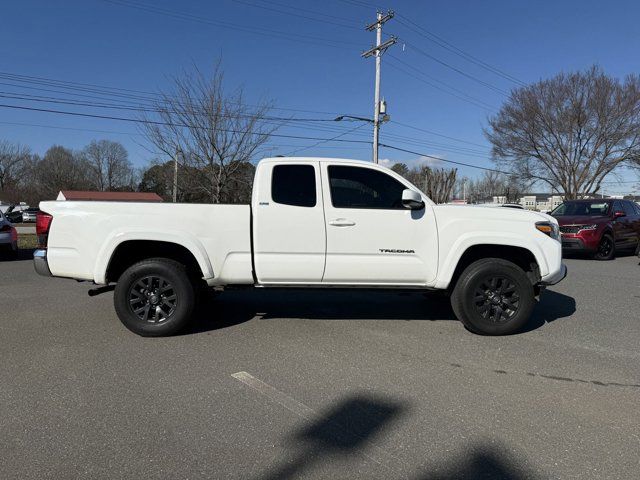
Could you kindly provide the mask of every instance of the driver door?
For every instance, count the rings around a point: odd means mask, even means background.
[[[325,269],[322,282],[329,284],[390,285],[423,285],[435,279],[438,253],[437,234],[433,210],[428,202],[422,210],[410,210],[402,206],[402,193],[405,188],[416,189],[378,167],[346,163],[334,164],[322,162],[322,170],[327,244]]]

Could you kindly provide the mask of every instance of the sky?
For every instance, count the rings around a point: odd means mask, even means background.
[[[489,144],[482,133],[489,117],[497,111],[517,82],[529,83],[564,72],[586,69],[595,63],[617,78],[640,71],[639,1],[510,1],[406,0],[369,2],[364,0],[222,0],[214,1],[192,0],[4,0],[0,6],[0,105],[0,139],[25,144],[41,155],[54,143],[80,150],[93,139],[109,138],[123,143],[138,168],[157,156],[134,122],[83,117],[5,107],[14,106],[133,118],[134,112],[108,108],[54,103],[46,100],[114,103],[114,98],[131,103],[131,95],[147,96],[170,89],[172,78],[195,67],[209,74],[220,60],[225,76],[226,89],[244,88],[247,104],[269,99],[276,106],[271,115],[328,120],[317,122],[292,121],[275,133],[284,135],[371,141],[371,124],[353,121],[332,122],[338,114],[373,117],[374,60],[360,55],[374,44],[375,36],[363,28],[375,19],[376,8],[395,11],[396,16],[384,25],[384,36],[395,35],[399,41],[382,56],[382,92],[391,121],[381,127],[381,141],[415,153],[380,148],[382,163],[443,163],[423,158],[424,154],[487,168],[492,167]],[[268,155],[288,154],[371,159],[371,146],[360,143],[284,138],[271,139]],[[610,177],[605,193],[631,192],[634,186]],[[50,80],[96,85],[73,91],[54,84]],[[483,170],[460,165],[459,174],[474,178]],[[107,87],[128,97],[100,98]],[[625,171],[619,178],[624,182],[636,179]]]

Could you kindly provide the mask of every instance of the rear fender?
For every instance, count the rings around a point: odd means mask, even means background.
[[[106,284],[106,274],[109,263],[117,247],[124,242],[129,241],[155,241],[175,243],[187,249],[195,258],[203,274],[203,278],[206,280],[214,277],[214,273],[211,263],[204,247],[196,237],[190,234],[182,232],[178,233],[171,233],[166,231],[158,232],[141,231],[137,232],[129,230],[125,232],[114,232],[103,244],[98,254],[94,270],[94,282],[97,284]]]

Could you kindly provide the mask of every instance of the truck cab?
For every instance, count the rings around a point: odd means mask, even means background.
[[[260,163],[257,170],[252,200],[255,270],[258,282],[262,284],[302,284],[424,286],[434,281],[437,273],[438,253],[437,228],[431,201],[405,179],[389,170],[372,164],[354,161],[291,160],[271,159]]]

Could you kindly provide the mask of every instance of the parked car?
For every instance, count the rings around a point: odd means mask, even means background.
[[[37,213],[39,210],[39,208],[28,208],[22,212],[22,222],[25,223],[35,223],[36,221],[36,217]]]
[[[14,254],[18,251],[17,240],[17,232],[15,228],[10,221],[6,218],[4,214],[0,212],[0,250],[4,253],[9,253]]]
[[[495,336],[519,331],[528,321],[537,297],[546,286],[561,281],[565,276],[557,221],[548,215],[509,208],[483,208],[475,206],[437,205],[400,175],[382,166],[355,160],[304,158],[274,158],[262,160],[256,168],[251,205],[206,205],[184,204],[52,201],[41,202],[36,228],[40,246],[34,253],[35,270],[40,274],[90,281],[103,286],[115,282],[114,302],[116,313],[125,326],[141,336],[172,335],[185,326],[194,308],[195,290],[201,286],[322,287],[440,290],[451,293],[451,303],[456,316],[472,331]]]
[[[23,213],[21,208],[15,205],[11,205],[6,211],[4,215],[5,215],[6,219],[13,223],[22,223],[23,217]]]
[[[586,200],[575,200],[565,201],[550,214],[559,221],[563,252],[582,252],[590,254],[598,260],[609,260],[615,257],[616,252],[623,251],[635,251],[640,243],[640,208],[635,202],[618,199],[605,199],[599,200],[590,199]]]

